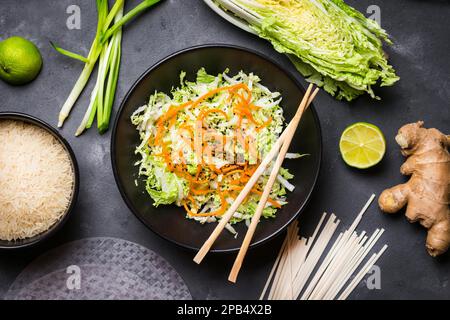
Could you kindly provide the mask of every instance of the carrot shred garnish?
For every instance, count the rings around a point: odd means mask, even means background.
[[[219,195],[221,199],[221,206],[218,210],[206,213],[193,213],[189,208],[187,205],[186,201],[183,202],[183,205],[185,209],[189,216],[199,217],[203,217],[216,216],[223,215],[225,212],[227,205],[224,195],[221,191],[219,191]],[[193,202],[192,199],[191,202]]]
[[[222,173],[224,173],[224,174],[228,172],[239,168],[239,166],[237,165],[232,165],[225,167],[222,169]]]
[[[217,108],[211,108],[213,109],[204,110],[200,113],[197,119],[199,120],[203,120],[208,114],[213,113],[219,113],[223,115],[226,119],[228,119],[228,115],[222,110]]]
[[[270,118],[262,124],[257,128],[256,129],[257,133],[258,132],[262,129],[270,125],[270,124],[273,120],[272,117],[268,117]]]
[[[236,170],[229,171],[223,175],[227,176],[232,175],[236,173],[244,172],[244,170],[240,169],[236,169]]]
[[[267,201],[273,205],[273,206],[277,208],[281,208],[281,205],[276,201],[270,198],[269,197]],[[251,189],[252,192],[258,194],[258,195],[262,195],[262,192],[258,190],[253,188],[254,189]]]
[[[218,190],[206,189],[208,190],[201,190],[193,189],[189,191],[196,195],[203,195],[215,192]]]
[[[190,185],[189,192],[182,204],[189,216],[200,217],[218,216],[223,215],[228,205],[226,197],[236,198],[238,192],[243,189],[243,185],[250,179],[257,167],[256,165],[249,165],[248,161],[237,165],[229,165],[219,168],[212,164],[204,166],[205,158],[197,158],[202,162],[197,167],[195,174],[190,174],[185,161],[184,153],[180,150],[177,154],[182,162],[174,164],[171,159],[171,151],[167,142],[162,141],[168,129],[176,124],[178,113],[185,108],[195,108],[203,102],[221,92],[228,92],[227,103],[231,104],[234,114],[238,116],[238,120],[235,129],[240,132],[244,118],[255,125],[257,132],[266,127],[274,120],[270,118],[261,124],[255,120],[252,112],[262,108],[252,103],[252,92],[246,84],[240,83],[235,85],[217,88],[212,90],[192,101],[187,102],[177,106],[172,106],[156,121],[156,133],[148,141],[149,145],[161,146],[161,152],[155,155],[163,158],[168,170],[185,179]],[[195,147],[196,135],[207,134],[209,129],[203,127],[203,121],[210,113],[219,113],[229,120],[229,115],[221,109],[215,108],[203,109],[197,117],[197,124],[195,128],[186,124],[180,124],[179,129],[184,130],[189,134],[191,147]],[[220,208],[212,212],[202,213],[194,213],[188,205],[195,206],[195,195],[204,195],[217,192],[220,197],[221,203]],[[222,181],[218,185],[216,189],[202,189],[212,180],[219,175],[223,175]],[[276,201],[269,198],[269,203],[278,208],[282,206]],[[202,142],[199,146],[202,156],[204,149],[208,146]],[[252,192],[261,195],[261,191],[253,187]],[[240,174],[236,177],[231,178],[234,174]],[[248,143],[244,139],[241,143]],[[228,189],[224,190],[224,184]],[[238,139],[236,134],[234,140]]]

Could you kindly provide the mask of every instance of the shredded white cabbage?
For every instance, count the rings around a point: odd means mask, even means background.
[[[234,189],[233,183],[245,178],[244,169],[252,166],[256,168],[262,156],[268,152],[283,130],[284,122],[280,93],[271,91],[260,83],[260,78],[253,74],[246,74],[242,71],[231,77],[227,71],[216,76],[208,75],[204,69],[199,69],[195,82],[187,81],[183,71],[180,76],[180,86],[172,90],[170,95],[160,92],[152,94],[147,104],[138,108],[131,116],[131,120],[139,132],[142,141],[135,151],[142,159],[136,163],[139,167],[139,175],[145,179],[146,190],[154,201],[155,206],[165,204],[188,205],[190,212],[185,216],[201,223],[216,222],[221,216],[206,216],[230,206],[239,192]],[[211,163],[204,164],[205,159],[200,159],[190,143],[185,139],[190,127],[197,135],[198,118],[207,110],[214,110],[203,121],[205,126],[224,137],[232,136],[240,129],[245,137],[253,137],[256,154],[260,158],[251,163],[253,155],[249,150],[236,143],[229,145],[225,141],[223,158],[216,154],[210,159]],[[287,170],[282,168],[278,179],[275,183],[268,202],[263,212],[265,218],[274,218],[278,207],[286,204],[286,190],[293,190],[294,186],[286,180],[294,178]],[[243,116],[237,114],[235,98],[230,90],[219,91],[192,107],[192,103],[212,90],[243,84],[251,91],[248,105],[254,107]],[[249,222],[255,211],[259,200],[259,193],[252,193],[240,207],[230,222],[232,224],[241,221]],[[236,165],[237,156],[231,159],[226,158],[230,150],[242,155],[245,165]],[[259,180],[254,189],[262,190],[268,178],[268,171]],[[175,150],[179,151],[169,161],[164,155],[163,144],[173,155]],[[185,160],[183,175],[175,169],[181,159]],[[233,166],[237,167],[236,173],[226,173]],[[234,234],[237,233],[231,225],[227,225],[227,229]],[[205,180],[202,184],[192,183],[193,179]],[[287,154],[287,158],[297,158],[301,155]],[[162,122],[168,115],[172,115],[167,122]]]

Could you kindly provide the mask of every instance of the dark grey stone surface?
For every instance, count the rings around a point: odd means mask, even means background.
[[[398,128],[408,122],[424,120],[427,126],[440,128],[450,134],[450,62],[449,58],[450,46],[450,3],[445,0],[353,0],[349,2],[364,13],[369,5],[376,4],[381,8],[382,26],[390,32],[396,45],[386,49],[402,80],[395,87],[376,90],[383,100],[376,102],[365,96],[350,104],[339,102],[321,91],[315,102],[323,130],[324,144],[323,165],[319,183],[309,205],[301,216],[300,222],[305,233],[310,231],[323,211],[335,212],[348,226],[372,192],[378,194],[386,187],[405,181],[398,171],[403,160],[393,139]],[[124,203],[115,184],[111,169],[109,148],[110,132],[101,137],[94,129],[76,139],[73,134],[85,111],[94,81],[91,81],[61,132],[71,144],[78,158],[81,174],[81,190],[76,210],[68,223],[54,238],[33,249],[14,252],[0,253],[0,297],[5,293],[15,278],[28,263],[50,249],[69,241],[89,237],[116,237],[139,243],[159,254],[169,261],[185,280],[194,298],[201,299],[253,299],[259,296],[281,242],[281,237],[249,253],[237,284],[229,284],[226,279],[235,255],[210,255],[200,267],[192,262],[193,253],[179,248],[153,234],[133,216]],[[49,46],[50,39],[65,47],[86,54],[95,32],[96,16],[94,1],[80,0],[39,1],[31,0],[2,0],[0,6],[0,40],[13,35],[19,35],[33,40],[41,50],[44,60],[43,70],[36,81],[24,87],[11,87],[0,81],[0,111],[12,110],[28,113],[56,125],[58,112],[81,70],[81,64],[56,54]],[[190,46],[208,43],[227,43],[250,47],[274,58],[289,70],[295,71],[286,58],[274,51],[268,43],[244,32],[225,22],[199,0],[167,0],[125,28],[123,44],[123,58],[117,95],[116,108],[130,86],[144,70],[159,60],[176,51]],[[424,248],[426,233],[420,226],[409,224],[401,214],[394,216],[384,215],[373,205],[360,226],[370,232],[380,226],[387,230],[382,240],[391,246],[378,264],[381,268],[382,290],[369,290],[361,284],[350,298],[357,299],[450,299],[450,253],[436,260],[429,257]],[[357,171],[349,168],[341,161],[338,149],[338,138],[346,126],[357,121],[367,121],[379,125],[387,137],[388,148],[385,160],[376,168],[365,171]],[[71,3],[81,6],[82,30],[68,30],[65,23],[67,18],[66,9]],[[138,1],[127,1],[128,8],[134,6]]]

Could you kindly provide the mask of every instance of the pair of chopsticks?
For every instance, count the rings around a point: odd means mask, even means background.
[[[297,110],[295,115],[269,152],[263,160],[233,203],[227,211],[221,218],[218,224],[209,237],[205,242],[193,260],[199,265],[211,248],[215,241],[223,230],[238,208],[247,196],[259,178],[265,171],[268,166],[272,161],[276,157],[272,170],[259,202],[248,229],[239,252],[229,276],[228,280],[235,283],[239,272],[261,216],[271,192],[274,183],[278,175],[279,170],[283,162],[301,118],[304,112],[314,99],[319,90],[317,87],[312,93],[313,85],[311,84],[308,88]]]

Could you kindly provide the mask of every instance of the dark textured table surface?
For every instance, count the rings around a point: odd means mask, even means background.
[[[319,182],[310,203],[301,216],[300,222],[306,233],[314,226],[323,211],[336,213],[347,226],[372,193],[379,194],[384,188],[405,181],[398,171],[403,159],[394,140],[395,133],[402,124],[424,119],[426,125],[450,133],[450,23],[450,3],[446,0],[353,0],[348,2],[363,12],[373,3],[381,8],[381,24],[391,34],[395,44],[386,50],[401,79],[395,87],[376,90],[383,99],[379,102],[363,97],[350,104],[339,102],[321,91],[315,102],[322,126],[324,147],[323,164]],[[89,94],[94,84],[91,80],[61,132],[72,146],[78,158],[81,174],[81,188],[76,210],[67,224],[55,237],[35,248],[16,252],[0,253],[0,298],[25,266],[42,253],[66,242],[82,238],[104,236],[126,239],[140,244],[156,252],[169,261],[185,280],[194,298],[201,299],[252,299],[258,297],[280,245],[282,239],[278,238],[250,252],[237,284],[229,284],[226,279],[235,255],[210,255],[200,267],[192,262],[193,253],[179,248],[155,235],[136,219],[123,202],[115,183],[110,164],[110,132],[101,137],[92,129],[78,139],[73,136],[88,103]],[[2,0],[0,6],[0,40],[16,34],[31,39],[41,50],[45,66],[36,81],[24,87],[11,87],[0,81],[0,111],[19,111],[31,114],[55,125],[59,111],[81,70],[81,65],[57,54],[50,48],[49,39],[86,55],[95,32],[96,20],[95,2],[86,0],[37,1],[33,0]],[[190,46],[208,43],[235,44],[255,49],[274,58],[291,71],[295,71],[286,58],[273,50],[270,44],[238,29],[217,16],[201,0],[167,0],[125,28],[123,44],[123,58],[116,101],[120,102],[131,84],[152,64],[174,52]],[[380,226],[387,230],[382,240],[391,246],[378,263],[381,271],[381,290],[369,290],[361,284],[350,298],[355,299],[450,299],[450,253],[438,259],[430,258],[424,248],[426,232],[419,225],[410,225],[401,214],[394,216],[383,215],[374,204],[360,226],[369,232]],[[381,164],[372,170],[358,171],[349,168],[341,160],[338,149],[338,140],[343,128],[357,121],[367,121],[378,125],[387,136],[387,153]],[[66,26],[66,7],[75,3],[81,7],[81,30],[68,30]],[[138,1],[127,1],[128,8],[134,6]]]

